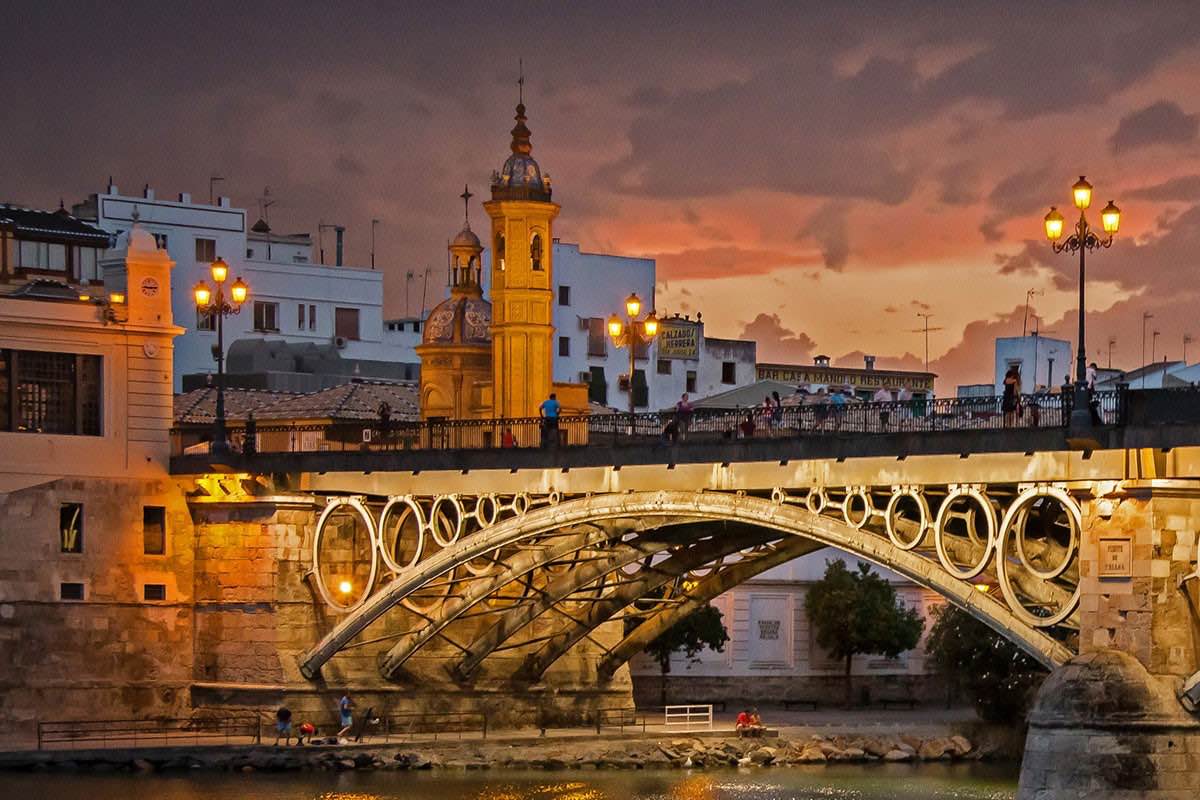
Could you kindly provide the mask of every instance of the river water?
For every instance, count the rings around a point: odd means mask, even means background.
[[[1010,800],[1015,796],[1018,765],[956,764],[837,766],[703,771],[668,770],[610,771],[521,771],[499,770],[475,772],[418,771],[252,773],[114,774],[0,773],[0,798],[19,800],[238,800],[514,800],[918,800]]]

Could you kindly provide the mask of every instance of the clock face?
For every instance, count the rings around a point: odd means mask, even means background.
[[[154,277],[145,277],[140,284],[140,290],[143,295],[147,297],[154,297],[159,291],[159,283]]]

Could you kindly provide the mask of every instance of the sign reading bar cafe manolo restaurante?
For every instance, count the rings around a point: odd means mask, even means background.
[[[672,319],[665,319],[660,321],[657,346],[657,357],[667,359],[674,359],[697,360],[699,356],[699,338],[701,327],[698,323],[684,320]]]
[[[915,392],[924,393],[932,391],[934,376],[928,373],[838,367],[770,364],[761,363],[756,366],[757,380],[770,380],[797,385],[807,384],[828,386],[849,384],[859,389],[876,389],[880,387],[895,389],[906,387]]]

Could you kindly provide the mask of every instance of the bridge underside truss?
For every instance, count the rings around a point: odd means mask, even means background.
[[[404,679],[414,659],[436,650],[451,677],[467,684],[500,663],[504,680],[532,683],[583,641],[599,677],[603,681],[662,632],[715,597],[769,569],[828,545],[892,570],[941,595],[1000,632],[1047,666],[1061,664],[1078,649],[1080,496],[1087,487],[1042,484],[784,488],[759,493],[667,491],[565,496],[553,491],[540,496],[338,497],[330,499],[318,522],[312,556],[316,591],[339,621],[301,660],[301,672],[312,679],[338,651],[370,645],[380,647],[379,668],[387,678]],[[367,552],[354,559],[346,553],[347,530]],[[597,638],[597,628],[619,620],[618,634]],[[336,577],[349,571],[359,577],[338,587]]]

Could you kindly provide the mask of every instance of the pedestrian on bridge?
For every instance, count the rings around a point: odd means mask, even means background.
[[[551,392],[546,400],[539,406],[539,413],[542,419],[542,434],[543,446],[557,446],[559,437],[558,425],[561,408],[560,404],[556,397],[556,393]]]
[[[682,441],[686,440],[693,413],[693,407],[689,400],[688,394],[684,393],[676,404],[675,409],[675,416],[677,423],[678,438]]]

